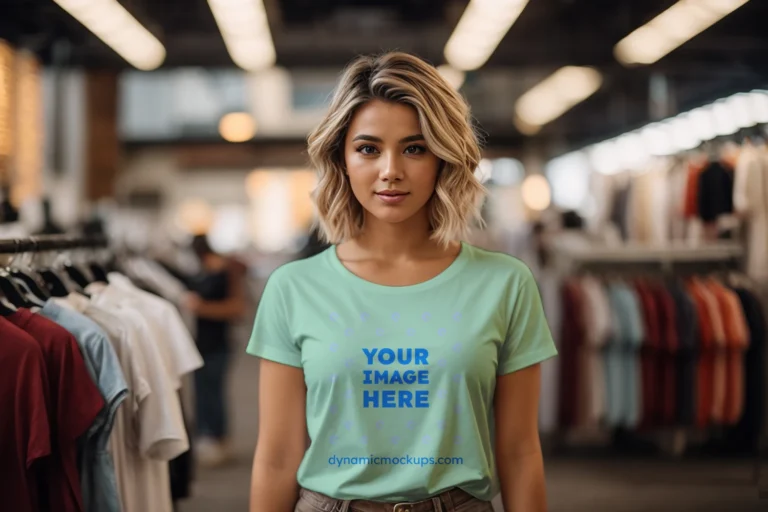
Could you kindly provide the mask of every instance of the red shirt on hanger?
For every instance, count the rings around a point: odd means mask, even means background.
[[[83,512],[81,485],[77,465],[77,441],[89,428],[105,404],[96,386],[90,378],[76,341],[70,333],[55,323],[26,309],[20,310],[5,318],[29,334],[40,346],[44,356],[49,388],[49,404],[48,415],[51,428],[51,456],[46,462],[44,473],[47,503],[41,504],[41,509],[59,512]]]
[[[48,383],[43,353],[36,341],[4,318],[0,316],[0,394],[3,398],[0,402],[0,485],[1,509],[17,512],[35,512],[41,509],[38,503],[41,459],[49,455],[51,451],[48,415]]]

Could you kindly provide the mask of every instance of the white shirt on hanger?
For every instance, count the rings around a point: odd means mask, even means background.
[[[747,237],[747,275],[763,283],[768,285],[768,150],[765,146],[757,147],[750,144],[745,146],[741,153],[735,170],[733,203],[735,210],[746,218],[748,226]]]
[[[112,342],[129,385],[130,396],[118,411],[110,441],[110,446],[123,512],[173,512],[168,461],[187,451],[189,446],[174,380],[159,349],[156,336],[151,333],[140,313],[128,307],[122,307],[95,296],[93,303],[81,295],[73,294],[60,304],[69,306],[91,318],[106,331]]]
[[[110,286],[123,293],[125,299],[132,298],[134,306],[157,325],[164,333],[164,338],[170,351],[173,365],[176,375],[180,379],[185,375],[202,367],[204,363],[202,357],[179,312],[175,306],[166,300],[136,287],[129,278],[119,273],[113,272],[108,274]]]

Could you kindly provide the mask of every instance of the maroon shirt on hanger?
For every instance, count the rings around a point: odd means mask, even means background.
[[[47,395],[48,383],[43,353],[36,341],[4,318],[0,317],[0,472],[0,509],[18,512],[36,512],[40,509],[38,501],[39,491],[37,474],[43,458],[51,453],[49,424],[47,411],[48,399]]]
[[[641,427],[648,428],[657,425],[658,421],[657,408],[659,379],[658,364],[661,333],[660,329],[658,308],[649,285],[641,280],[637,280],[634,284],[635,291],[640,299],[646,337],[640,351],[641,363],[642,397],[642,418]]]
[[[583,294],[576,278],[563,283],[561,291],[561,296],[563,311],[563,319],[561,327],[561,351],[559,391],[559,423],[563,429],[579,425],[579,398],[583,396],[580,383],[581,379],[579,357],[584,344],[585,331],[583,310],[584,304]]]
[[[44,356],[49,388],[49,401],[48,416],[51,428],[51,457],[46,461],[43,478],[47,503],[41,503],[41,509],[59,512],[83,512],[82,495],[77,463],[77,441],[89,428],[104,405],[104,401],[88,373],[77,343],[70,333],[55,323],[26,309],[20,310],[5,318],[29,334],[40,346]]]
[[[677,315],[675,303],[673,298],[667,289],[659,284],[654,284],[651,288],[654,294],[658,308],[661,340],[661,345],[659,355],[660,368],[659,372],[660,384],[657,390],[659,402],[658,414],[662,423],[667,425],[675,423],[677,389],[676,388],[676,355],[678,347],[678,340],[676,326],[676,319]]]

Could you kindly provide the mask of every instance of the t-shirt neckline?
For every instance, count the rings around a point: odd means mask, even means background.
[[[448,267],[435,276],[425,281],[411,285],[397,286],[384,285],[372,282],[361,277],[354,273],[345,266],[338,257],[336,244],[331,246],[326,250],[327,257],[331,265],[347,283],[364,290],[375,293],[387,293],[391,294],[406,293],[421,291],[432,288],[450,280],[451,278],[460,273],[463,268],[470,258],[469,245],[463,241],[460,241],[460,250],[458,254]]]

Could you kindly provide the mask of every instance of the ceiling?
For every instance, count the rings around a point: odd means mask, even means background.
[[[468,76],[464,90],[491,142],[518,143],[524,140],[507,116],[494,115],[500,103],[512,104],[521,93],[556,68],[565,65],[588,65],[598,67],[605,76],[603,90],[544,129],[535,140],[579,144],[611,136],[649,121],[649,85],[652,75],[665,77],[680,110],[686,110],[734,92],[768,86],[768,0],[754,0],[652,66],[625,70],[612,55],[613,44],[673,4],[675,0],[532,0],[484,67]],[[436,64],[443,63],[442,50],[468,0],[265,0],[279,65],[290,69],[307,68],[339,69],[357,54],[397,49],[413,52]],[[98,68],[124,68],[121,59],[50,0],[3,0],[0,9],[0,37],[37,51],[47,63]],[[123,5],[164,42],[168,54],[164,67],[233,67],[206,0],[120,0]],[[495,94],[488,94],[490,81],[495,83]]]

